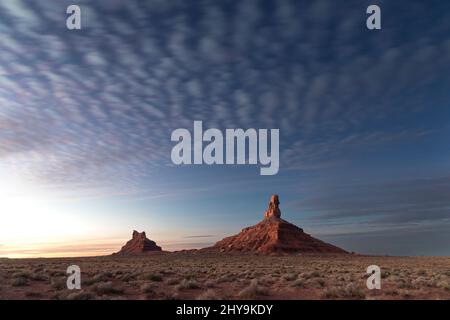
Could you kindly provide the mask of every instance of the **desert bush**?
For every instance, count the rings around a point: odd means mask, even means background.
[[[400,283],[396,286],[398,286],[398,288],[403,289],[413,289],[414,287],[411,281],[411,280],[400,279]]]
[[[91,300],[95,299],[95,297],[92,293],[83,291],[78,291],[76,292],[71,293],[67,296],[67,300]]]
[[[200,286],[196,280],[192,280],[184,279],[176,286],[177,290],[192,289],[199,289],[200,287]]]
[[[168,279],[166,282],[167,285],[176,285],[180,283],[180,280],[176,278],[171,278],[173,279]]]
[[[325,285],[325,280],[321,278],[315,278],[311,283],[314,287],[319,288],[323,288]]]
[[[394,296],[400,295],[399,294],[398,290],[389,290],[385,291],[386,296],[387,295]]]
[[[259,285],[258,281],[257,279],[253,279],[250,284],[250,285],[245,288],[241,291],[238,293],[239,297],[244,298],[250,299],[254,299],[258,297],[268,295],[268,293],[267,289]]]
[[[17,272],[13,273],[12,278],[21,278],[30,279],[32,275],[30,274],[32,273],[28,272],[20,271],[22,272]]]
[[[298,274],[296,273],[290,273],[283,276],[284,281],[285,280],[288,281],[293,281],[297,279],[298,278]]]
[[[229,274],[225,274],[221,276],[217,279],[217,283],[233,282],[235,279],[235,277],[233,275]]]
[[[299,278],[295,280],[291,283],[292,288],[293,287],[304,287],[305,285],[305,280],[303,278]]]
[[[49,277],[45,274],[41,272],[33,274],[32,274],[30,278],[32,279],[30,280],[39,281],[49,281]]]
[[[154,289],[155,289],[153,285],[149,283],[145,283],[141,286],[141,290],[142,292],[147,294],[154,293]]]
[[[339,298],[340,296],[340,288],[342,287],[328,287],[330,288],[326,288],[322,293],[322,297],[328,299]]]
[[[278,280],[271,277],[266,277],[268,276],[261,278],[260,277],[260,281],[261,285],[268,286],[273,286],[277,281]]]
[[[90,280],[91,284],[103,282],[107,282],[111,277],[113,275],[109,272],[105,272],[94,275]]]
[[[28,286],[28,282],[27,278],[23,277],[17,277],[12,280],[11,284],[13,287]]]
[[[408,290],[402,290],[398,293],[404,298],[410,298],[412,295],[410,291]]]
[[[321,296],[328,299],[333,298],[356,298],[360,299],[365,298],[365,293],[356,285],[352,283],[350,283],[345,286],[341,286],[326,288]]]
[[[423,276],[427,275],[427,274],[426,270],[422,269],[417,272],[417,274],[421,276]]]
[[[346,285],[343,292],[344,293],[344,297],[359,298],[364,298],[365,296],[365,294],[362,289],[353,283],[349,283],[351,284]]]
[[[67,288],[67,280],[64,278],[52,278],[50,281],[53,288],[57,290],[61,290],[65,288]]]
[[[109,281],[109,282],[100,283],[95,286],[94,291],[99,294],[103,295],[104,294],[122,294],[124,291],[124,289],[120,287],[114,286],[112,282]]]
[[[211,289],[209,289],[201,293],[197,298],[197,300],[219,300],[219,298],[215,291]]]
[[[447,281],[441,281],[437,283],[437,287],[442,288],[448,291],[450,291],[450,283]]]
[[[120,278],[122,281],[127,282],[133,281],[137,279],[137,278],[136,274],[132,273],[125,273],[127,274],[123,274]]]
[[[213,280],[206,280],[204,284],[206,288],[214,288],[216,286],[216,282]]]
[[[49,276],[54,277],[58,277],[65,276],[66,274],[65,272],[59,271],[52,271],[48,273],[51,275]]]
[[[156,274],[148,274],[146,277],[146,279],[151,281],[160,282],[163,280],[161,276]]]
[[[419,277],[411,281],[412,288],[419,289],[426,287],[432,287],[436,286],[436,281],[432,280],[433,279],[428,279],[425,277]]]

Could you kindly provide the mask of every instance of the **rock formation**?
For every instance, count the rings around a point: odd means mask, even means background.
[[[134,230],[132,235],[132,239],[127,242],[121,249],[120,251],[114,254],[120,255],[124,255],[141,254],[151,252],[155,252],[162,251],[161,247],[160,247],[153,241],[147,238],[145,232],[140,233]]]
[[[280,218],[281,216],[281,212],[279,208],[279,204],[280,204],[278,195],[272,195],[269,203],[269,207],[265,214],[264,214],[266,219],[273,217]]]
[[[272,195],[269,203],[269,207],[264,216],[264,220],[253,226],[243,229],[239,234],[225,238],[215,244],[212,248],[220,250],[222,252],[246,252],[269,253],[347,253],[346,251],[330,244],[326,243],[307,234],[300,228],[282,219],[279,204],[280,204],[278,195]]]

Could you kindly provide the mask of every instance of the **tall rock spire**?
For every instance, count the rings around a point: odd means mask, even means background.
[[[311,236],[295,225],[281,219],[281,212],[279,208],[279,199],[278,195],[272,195],[270,199],[268,210],[265,212],[264,219],[257,224],[243,229],[239,234],[225,238],[215,244],[212,248],[217,249],[222,252],[229,252],[233,251],[244,252],[271,253],[322,253],[345,254],[345,250],[324,242]]]
[[[274,195],[271,196],[269,204],[268,209],[265,213],[265,218],[268,219],[272,217],[279,218],[281,217],[281,212],[279,208],[279,204],[280,204],[279,200],[279,196],[274,194]]]

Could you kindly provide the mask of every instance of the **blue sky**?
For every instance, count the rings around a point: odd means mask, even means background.
[[[0,175],[4,206],[0,214],[7,220],[0,241],[0,255],[22,254],[41,255],[55,247],[87,241],[83,247],[86,253],[114,250],[134,229],[142,230],[167,249],[205,246],[261,220],[271,193],[279,193],[283,217],[320,238],[360,253],[415,255],[450,255],[450,177],[449,162],[450,34],[449,5],[441,1],[375,1],[382,9],[382,31],[369,31],[366,27],[366,9],[373,1],[172,1],[51,1],[3,0],[0,5]],[[275,176],[259,176],[259,166],[174,166],[170,159],[170,133],[177,128],[192,128],[194,120],[202,120],[205,128],[280,128],[280,172]],[[69,4],[81,5],[82,30],[67,31],[65,10]],[[37,216],[32,201],[44,202],[34,229],[29,218]],[[62,236],[53,232],[67,224],[74,226]],[[16,195],[10,195],[13,184],[21,185]],[[111,245],[98,249],[100,239]],[[16,203],[31,203],[20,211]],[[39,248],[30,253],[25,247],[34,245]],[[46,230],[44,235],[34,230]]]

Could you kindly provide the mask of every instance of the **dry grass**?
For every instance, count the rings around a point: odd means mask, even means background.
[[[262,296],[267,296],[268,294],[268,290],[260,285],[257,279],[253,279],[250,284],[250,285],[245,288],[241,291],[240,291],[238,295],[240,298],[249,299],[256,299]]]

